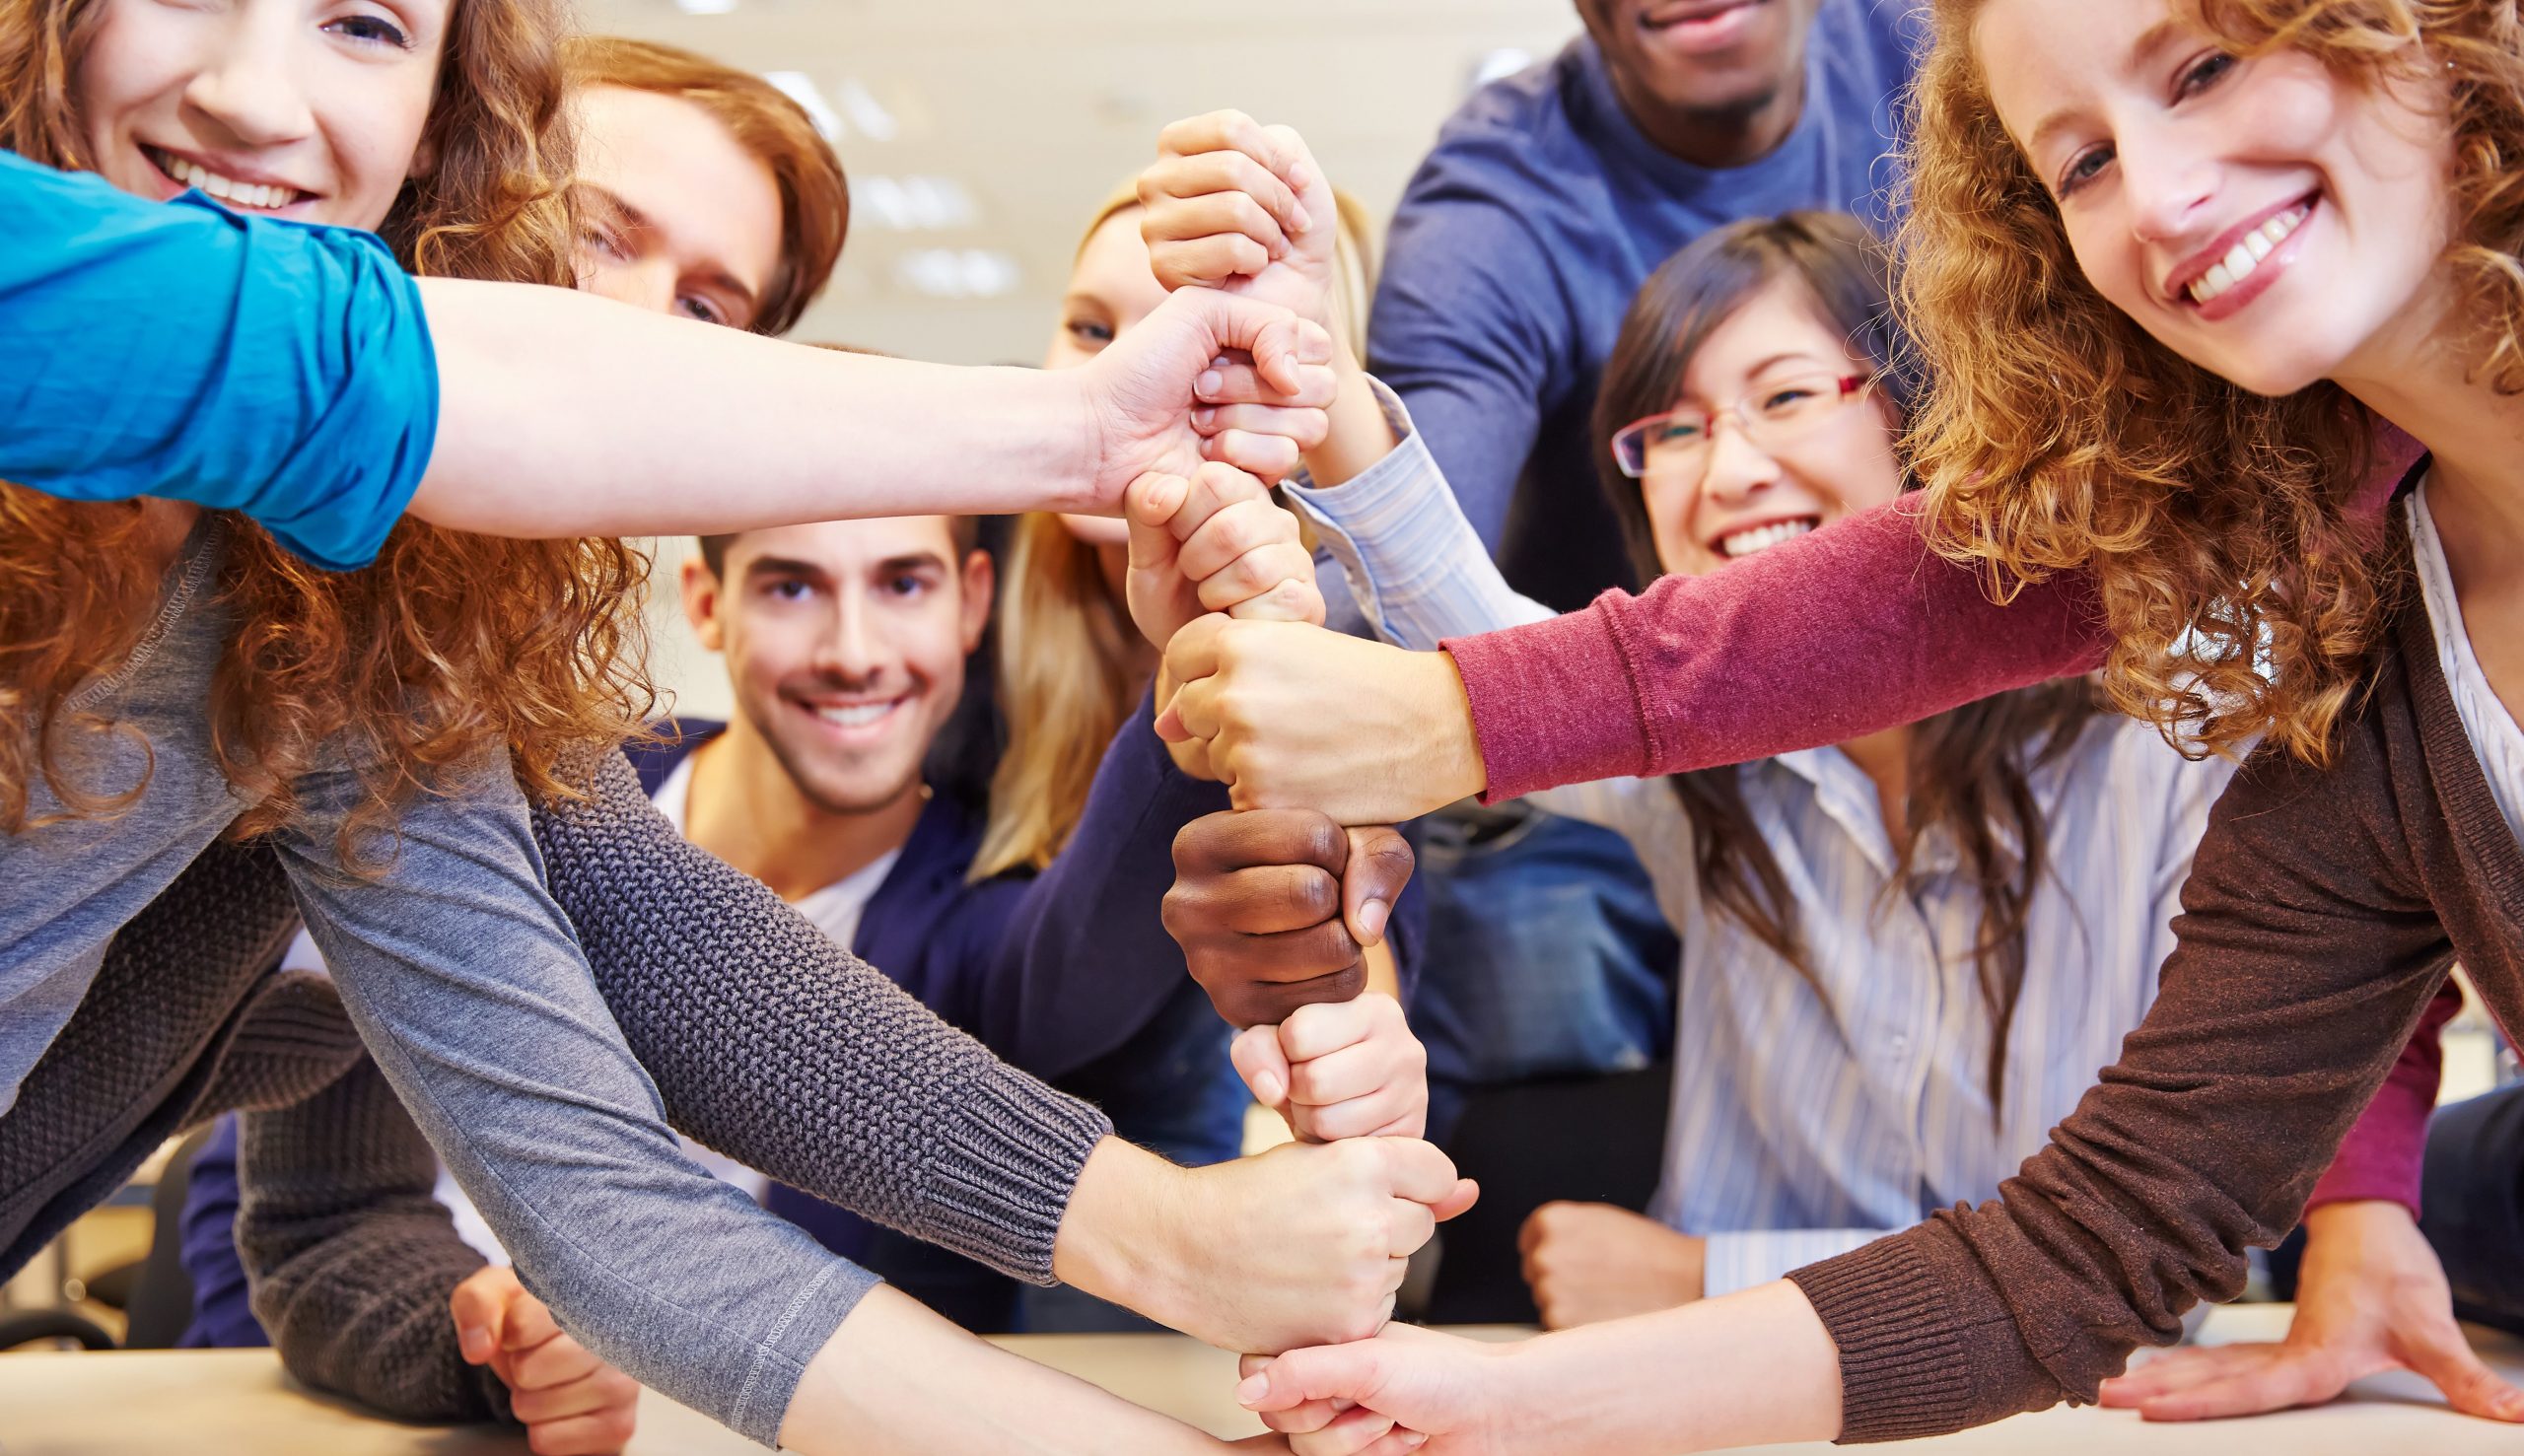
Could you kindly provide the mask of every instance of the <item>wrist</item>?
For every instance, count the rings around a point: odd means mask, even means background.
[[[1468,692],[1452,655],[1442,650],[1411,656],[1434,659],[1424,670],[1429,678],[1425,718],[1436,736],[1429,760],[1439,797],[1433,807],[1487,792],[1488,780]]]
[[[1019,479],[1031,472],[1047,501],[1029,509],[1096,514],[1119,510],[1119,490],[1107,501],[1101,488],[1105,451],[1101,420],[1086,379],[1092,369],[1072,370],[1011,370],[1019,397],[1003,417],[1017,426],[1017,440],[1012,442],[1020,457],[1031,455],[1033,463],[1020,467]]]
[[[1090,1153],[1080,1174],[1055,1238],[1052,1272],[1064,1283],[1170,1325],[1176,1272],[1183,1267],[1175,1235],[1184,1224],[1179,1210],[1188,1193],[1184,1170],[1118,1138],[1106,1136]]]
[[[2386,1199],[2362,1199],[2333,1202],[2309,1209],[2301,1218],[2310,1238],[2334,1237],[2381,1228],[2403,1228],[2416,1223],[2408,1208],[2398,1202]]]
[[[1334,356],[1336,394],[1327,410],[1328,428],[1323,442],[1304,455],[1306,484],[1319,490],[1344,485],[1395,451],[1400,442],[1376,398],[1364,367],[1336,330]]]

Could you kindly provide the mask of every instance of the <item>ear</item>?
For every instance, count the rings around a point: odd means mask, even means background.
[[[703,647],[710,652],[723,652],[725,647],[721,615],[723,589],[720,581],[696,550],[681,562],[679,578],[680,591],[686,619]]]
[[[995,597],[996,576],[995,562],[988,552],[976,549],[967,554],[963,564],[961,622],[963,649],[967,656],[977,650],[990,620]]]

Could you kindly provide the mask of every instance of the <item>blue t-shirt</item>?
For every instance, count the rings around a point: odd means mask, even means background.
[[[1790,135],[1771,154],[1742,168],[1707,169],[1678,160],[1645,137],[1620,104],[1595,42],[1581,35],[1553,60],[1480,90],[1449,119],[1398,206],[1370,320],[1371,368],[1400,393],[1474,525],[1515,589],[1561,611],[1580,608],[1605,587],[1629,583],[1619,528],[1593,476],[1588,423],[1601,372],[1633,297],[1654,267],[1707,230],[1794,209],[1845,209],[1881,227],[1890,217],[1897,108],[1927,35],[1916,0],[1823,0],[1806,44],[1804,107]]]
[[[435,440],[439,400],[436,365],[417,289],[379,238],[358,231],[237,217],[195,192],[162,205],[122,193],[93,175],[66,173],[0,151],[0,213],[9,223],[0,268],[0,478],[71,499],[97,501],[155,496],[246,514],[304,559],[336,570],[371,561],[421,480]]]

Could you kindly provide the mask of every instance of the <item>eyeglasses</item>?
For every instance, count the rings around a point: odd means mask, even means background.
[[[1794,443],[1838,415],[1847,403],[1865,394],[1877,380],[1875,374],[1836,376],[1821,373],[1772,381],[1753,391],[1728,408],[1714,413],[1690,406],[1636,421],[1615,432],[1611,442],[1614,461],[1626,476],[1636,479],[1651,475],[1694,477],[1705,471],[1718,418],[1731,416],[1747,441],[1768,452]]]

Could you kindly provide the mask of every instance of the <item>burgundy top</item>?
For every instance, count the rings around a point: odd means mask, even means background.
[[[1991,600],[1979,573],[1934,554],[1918,527],[1919,498],[1905,497],[1704,576],[1667,575],[1639,595],[1609,590],[1583,611],[1442,644],[1464,680],[1492,801],[1570,782],[1683,772],[1829,744],[1931,716],[2001,691],[2098,668],[2110,638],[2089,577],[2068,571],[2023,589],[2005,605]],[[2375,1103],[2312,1197],[2315,1204],[2379,1197],[2418,1210],[2419,1161],[2439,1073],[2438,1029],[2461,1004],[2450,984],[2428,1012]],[[2375,520],[2420,452],[2411,437],[2388,428],[2379,440],[2378,465],[2353,510]]]

